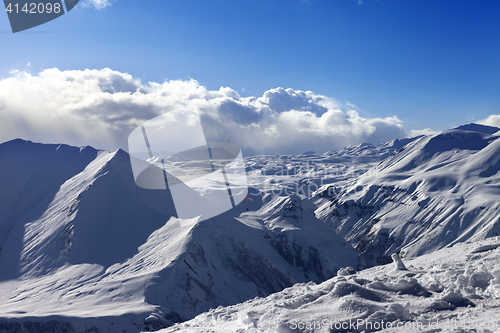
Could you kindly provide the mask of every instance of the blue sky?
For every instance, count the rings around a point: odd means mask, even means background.
[[[402,120],[406,131],[426,128],[441,130],[500,113],[500,2],[490,1],[370,0],[235,0],[231,1],[181,0],[142,1],[116,0],[100,11],[81,2],[72,12],[46,24],[18,34],[11,34],[6,13],[0,16],[0,77],[6,78],[13,69],[35,74],[45,69],[55,67],[61,70],[73,70],[110,68],[142,80],[161,83],[167,79],[194,79],[207,89],[216,90],[221,86],[230,87],[243,96],[261,96],[267,90],[278,87],[308,91],[332,97],[343,103],[349,102],[358,106],[361,117],[386,117],[395,115]]]

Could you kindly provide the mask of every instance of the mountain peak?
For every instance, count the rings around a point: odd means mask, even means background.
[[[500,129],[500,128],[491,126],[473,123],[463,125],[456,128],[454,129],[459,130],[463,130],[470,131],[479,132],[487,134],[493,134],[499,131]]]

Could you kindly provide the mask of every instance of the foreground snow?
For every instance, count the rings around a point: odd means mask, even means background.
[[[347,269],[338,276],[319,284],[311,282],[298,284],[264,298],[256,298],[237,305],[213,309],[187,322],[162,330],[162,333],[201,332],[212,333],[241,332],[274,332],[278,333],[299,332],[370,332],[374,331],[395,332],[468,332],[495,333],[500,332],[500,236],[483,241],[459,244],[433,253],[405,261],[408,270],[398,269],[395,263],[375,267],[357,272]]]

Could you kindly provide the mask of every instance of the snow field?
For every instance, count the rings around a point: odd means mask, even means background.
[[[406,261],[407,270],[396,269],[399,264],[393,263],[356,272],[335,277],[322,283],[301,283],[264,298],[257,298],[237,305],[213,309],[186,322],[161,331],[162,333],[213,332],[274,332],[278,333],[301,332],[416,332],[495,333],[500,332],[500,299],[498,278],[500,265],[500,237],[483,241],[461,244]]]

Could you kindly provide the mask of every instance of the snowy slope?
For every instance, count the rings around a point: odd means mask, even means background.
[[[217,333],[237,332],[246,333],[274,332],[278,333],[307,332],[323,333],[330,332],[445,332],[464,333],[469,332],[500,333],[500,236],[484,241],[463,243],[403,262],[407,269],[397,269],[395,264],[383,265],[333,278],[320,284],[310,283],[298,284],[265,298],[256,298],[237,305],[212,309],[187,322],[159,331],[163,333],[192,333],[196,332]]]
[[[191,232],[191,248],[177,266],[163,270],[154,280],[155,284],[146,291],[146,300],[153,304],[162,304],[161,311],[169,317],[179,317],[182,321],[213,307],[238,303],[257,296],[263,297],[299,282],[313,281],[322,281],[335,275],[337,269],[347,264],[351,265],[357,263],[357,253],[353,250],[327,226],[315,218],[312,207],[308,207],[304,201],[297,197],[278,197],[257,211],[243,213],[237,220],[231,217],[231,212],[196,225]]]
[[[366,267],[388,262],[391,253],[402,250],[408,257],[429,253],[446,246],[469,240],[479,240],[500,234],[500,145],[499,136],[472,131],[458,130],[451,130],[434,135],[420,138],[410,143],[395,155],[388,158],[371,170],[345,186],[327,202],[321,201],[316,215],[344,236],[361,252],[360,267]]]
[[[0,144],[0,175],[2,183],[0,207],[1,216],[0,223],[0,316],[6,331],[13,331],[22,322],[45,327],[41,331],[52,331],[66,325],[77,331],[93,329],[134,331],[159,328],[175,321],[186,320],[214,306],[235,304],[257,296],[266,296],[298,282],[313,280],[320,282],[333,276],[339,267],[356,264],[357,253],[314,215],[314,206],[299,196],[271,197],[264,202],[257,196],[223,215],[202,222],[178,220],[168,191],[143,190],[134,183],[128,154],[121,150],[111,153],[61,145],[42,145],[20,140]]]
[[[88,164],[97,157],[98,151],[90,147],[82,148],[72,147],[65,145],[47,145],[37,144],[21,140],[14,140],[0,145],[0,266],[0,279],[17,278],[19,259],[21,253],[24,234],[24,225],[41,217],[51,203],[55,195],[67,180],[82,172]]]
[[[423,291],[412,281],[396,281],[404,273],[398,272],[381,281],[386,287],[377,284],[376,277],[386,271],[367,269],[366,279],[371,281],[367,295],[379,295],[369,302],[347,296],[353,291],[366,292],[346,284],[345,295],[333,295],[333,303],[299,313],[292,311],[334,291],[335,285],[320,283],[334,276],[340,267],[368,267],[389,262],[391,254],[400,251],[405,260],[463,242],[476,241],[500,235],[500,159],[497,129],[469,124],[457,129],[430,136],[393,141],[380,145],[363,144],[320,155],[310,152],[295,156],[256,156],[245,159],[252,199],[219,216],[199,223],[175,218],[175,208],[167,191],[141,189],[134,183],[128,154],[121,150],[112,153],[63,145],[42,145],[17,139],[0,145],[0,318],[0,332],[12,332],[33,327],[32,332],[95,331],[123,331],[156,330],[172,323],[187,320],[209,309],[241,303],[256,297],[277,297],[284,288],[301,283],[291,289],[290,302],[275,306],[261,298],[245,303],[252,308],[237,318],[245,331],[267,320],[266,329],[276,330],[269,322],[286,310],[285,318],[326,316],[328,306],[339,312],[337,319],[349,319],[349,305],[368,315],[393,316],[414,320],[417,310],[387,305],[395,296],[383,288],[394,290],[404,285]],[[232,323],[225,328],[220,320],[234,321],[230,312],[212,319],[192,322],[215,331],[239,329]],[[419,307],[431,306],[423,301],[441,297],[433,294],[419,302],[409,299]],[[461,274],[441,272],[436,278],[449,280]],[[494,286],[476,293],[487,300],[491,291]],[[421,284],[432,292],[426,284],[431,277],[422,275]],[[347,282],[365,286],[351,277],[343,277]],[[470,281],[474,268],[464,274]],[[360,258],[349,243],[361,253]],[[253,309],[260,303],[263,309]]]
[[[471,131],[478,132],[488,134],[494,134],[500,130],[500,128],[496,127],[478,124],[472,123],[469,124],[460,126],[454,129],[461,130]]]

